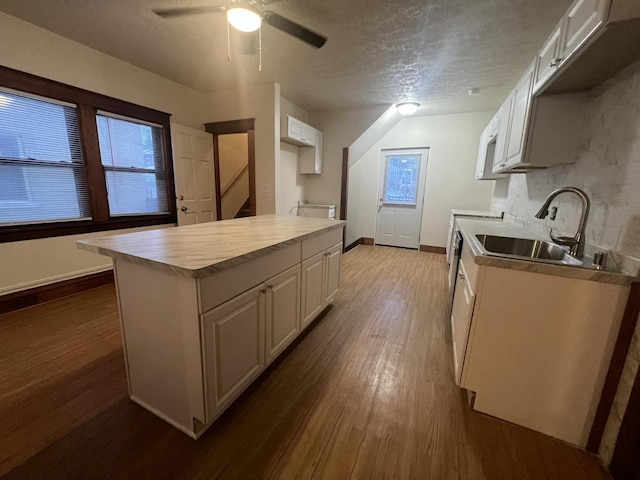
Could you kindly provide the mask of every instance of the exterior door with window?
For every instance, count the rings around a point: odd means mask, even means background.
[[[172,124],[171,128],[176,186],[178,224],[181,226],[186,225],[209,222],[216,220],[216,207],[213,156],[213,136],[209,133],[176,124]]]
[[[420,244],[420,234],[425,183],[428,154],[428,149],[406,149],[382,150],[381,160],[378,203],[378,209],[376,225],[375,244],[418,249]]]

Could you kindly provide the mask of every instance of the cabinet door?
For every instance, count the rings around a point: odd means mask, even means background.
[[[523,152],[526,140],[526,133],[529,122],[531,101],[531,94],[533,74],[533,65],[526,72],[516,86],[514,94],[513,105],[513,112],[511,116],[511,121],[510,130],[507,143],[506,162],[507,167],[522,163]]]
[[[456,282],[454,297],[452,308],[451,319],[454,364],[455,380],[456,384],[460,385],[463,366],[469,332],[475,299],[468,281],[467,280],[463,262],[460,261],[458,275]]]
[[[560,64],[561,60],[559,56],[560,52],[562,36],[564,32],[564,18],[555,29],[550,37],[540,51],[537,58],[537,62],[534,79],[534,92],[540,89],[546,81],[557,69]]]
[[[329,304],[333,300],[339,289],[340,281],[340,273],[342,250],[343,243],[341,243],[329,249],[326,253],[326,275],[325,304]]]
[[[577,50],[580,46],[592,33],[597,28],[603,24],[606,18],[609,0],[575,0],[569,9],[566,18],[566,28],[561,50],[560,56],[564,61]]]
[[[316,144],[316,129],[308,125],[304,124],[303,127],[303,136],[302,141],[308,145],[311,146],[315,146]]]
[[[265,302],[264,287],[261,285],[238,296],[203,315],[202,320],[204,336],[203,345],[205,360],[205,381],[207,394],[208,418],[212,419],[229,404],[260,374],[264,367],[264,334]]]
[[[288,137],[299,141],[303,141],[304,135],[305,125],[298,120],[290,116],[287,116],[288,126],[288,130],[287,135]]]
[[[296,265],[266,282],[266,363],[268,364],[280,354],[298,334],[300,330],[300,265]]]
[[[500,112],[500,120],[497,139],[496,140],[496,146],[494,155],[493,168],[494,173],[499,172],[502,168],[506,166],[506,147],[509,134],[509,130],[512,114],[515,91],[512,91],[501,107]]]
[[[485,166],[487,159],[487,147],[487,137],[489,133],[489,129],[490,125],[488,125],[481,135],[479,143],[477,161],[475,177],[476,179],[480,179],[484,176]]]
[[[325,305],[325,252],[322,252],[302,262],[301,305],[302,328],[306,327],[322,310]]]

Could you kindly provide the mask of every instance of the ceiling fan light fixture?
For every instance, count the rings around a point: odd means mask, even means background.
[[[420,104],[416,102],[404,102],[396,104],[396,108],[399,114],[405,116],[409,116],[414,114],[417,110]]]
[[[243,32],[253,32],[260,28],[262,19],[258,13],[246,7],[232,7],[227,10],[227,19],[230,25],[236,29]]]

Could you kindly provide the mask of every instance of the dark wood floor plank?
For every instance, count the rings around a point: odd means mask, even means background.
[[[126,398],[126,383],[113,287],[108,287],[0,317],[0,333],[8,348],[0,353],[0,452],[0,472],[10,478],[118,478],[323,479],[604,479],[609,477],[596,457],[551,438],[470,410],[464,393],[454,385],[448,313],[447,266],[443,255],[361,245],[343,256],[342,289],[333,304],[198,441],[194,441]]]

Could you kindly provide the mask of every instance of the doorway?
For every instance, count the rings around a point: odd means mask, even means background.
[[[375,244],[415,249],[420,249],[420,234],[428,155],[428,148],[383,149],[381,154],[375,240]]]
[[[213,148],[215,179],[216,215],[218,220],[223,220],[256,215],[255,168],[255,141],[254,118],[233,121],[206,123],[205,130],[213,134]]]

